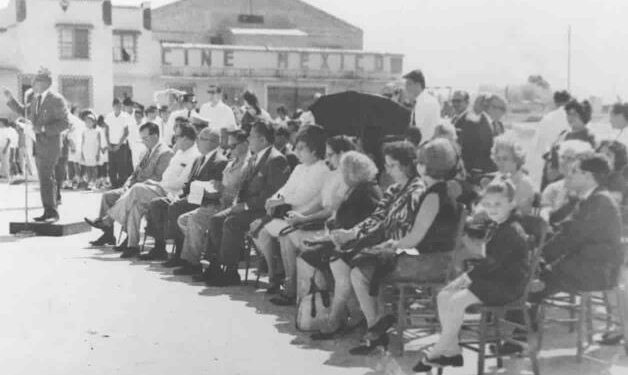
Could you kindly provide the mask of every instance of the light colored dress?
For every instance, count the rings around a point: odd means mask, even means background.
[[[100,153],[100,147],[101,131],[97,128],[86,128],[83,133],[83,141],[82,148],[84,159],[82,165],[89,167],[93,167],[98,166],[97,155],[101,154]]]

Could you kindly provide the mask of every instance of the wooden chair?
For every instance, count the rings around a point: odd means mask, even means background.
[[[437,316],[436,301],[436,297],[439,291],[450,281],[455,277],[455,261],[454,251],[459,248],[467,215],[464,205],[460,204],[458,207],[460,214],[457,231],[456,240],[449,265],[441,280],[436,280],[429,282],[395,281],[386,284],[384,287],[389,289],[388,294],[393,296],[393,310],[397,316],[397,321],[395,327],[396,336],[395,345],[399,356],[403,355],[404,349],[404,335],[408,329],[413,329],[430,334],[435,333],[439,326]],[[420,324],[413,321],[422,321]],[[420,308],[412,308],[417,305]]]
[[[536,270],[540,262],[541,254],[548,228],[544,220],[536,216],[526,216],[522,223],[526,232],[530,235],[531,240],[530,267],[531,271],[523,295],[517,300],[502,306],[476,305],[480,315],[479,321],[470,323],[465,322],[465,331],[476,335],[476,337],[460,341],[460,346],[474,351],[478,353],[477,371],[479,375],[484,374],[485,360],[491,358],[496,358],[498,367],[502,368],[504,355],[501,354],[502,341],[522,346],[531,360],[533,374],[538,375],[540,372],[538,358],[539,348],[536,344],[540,341],[532,339],[534,332],[529,312],[532,306],[527,300],[536,275]],[[518,312],[524,316],[524,324],[512,322],[506,319],[507,313]],[[515,329],[527,332],[527,339],[525,342],[511,333]],[[487,344],[495,344],[495,351],[491,354],[487,354]]]
[[[627,315],[628,304],[626,300],[626,286],[621,283],[611,290],[594,292],[585,292],[574,294],[574,302],[567,307],[570,313],[570,318],[566,319],[554,318],[546,318],[546,307],[557,307],[556,299],[545,301],[540,306],[538,316],[539,328],[537,347],[541,348],[544,328],[547,323],[559,323],[574,326],[577,333],[576,338],[576,360],[581,362],[587,347],[593,343],[593,334],[607,332],[615,328],[619,329],[626,339],[628,336],[628,319]],[[605,323],[604,328],[599,328],[594,325],[597,320]],[[624,350],[628,356],[628,340],[624,339]],[[611,303],[614,296],[615,304]],[[558,307],[565,308],[559,304]]]

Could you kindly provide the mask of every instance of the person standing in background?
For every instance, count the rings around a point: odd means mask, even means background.
[[[122,103],[116,97],[113,101],[113,111],[106,115],[104,120],[108,128],[109,170],[109,177],[111,185],[115,189],[121,187],[131,174],[133,169],[130,157],[130,152],[127,141],[129,134],[129,128],[134,125],[134,119],[126,112],[122,111]]]
[[[108,181],[108,164],[109,166],[108,150],[109,146],[108,141],[108,134],[109,132],[107,124],[104,121],[104,116],[99,115],[97,119],[97,127],[101,134],[100,135],[101,143],[100,156],[98,168],[97,183],[97,188],[101,189],[110,187],[110,183]]]
[[[0,177],[9,178],[10,176],[10,148],[11,140],[9,135],[8,120],[5,118],[1,118],[0,121]]]
[[[60,133],[69,126],[68,111],[65,100],[61,95],[51,90],[52,78],[50,71],[42,67],[33,80],[33,90],[35,95],[30,103],[22,104],[15,99],[9,89],[3,89],[7,102],[7,106],[21,116],[25,116],[32,122],[36,137],[36,161],[40,184],[41,201],[45,212],[40,216],[33,219],[39,222],[56,222],[59,218],[56,198],[56,185],[54,175],[54,168],[61,152],[60,143],[61,145]]]
[[[567,115],[564,106],[570,101],[571,96],[568,92],[563,90],[554,92],[553,98],[555,109],[546,114],[539,123],[532,146],[531,155],[542,155],[548,152],[553,141],[557,139],[562,132],[569,129],[569,125],[567,121]],[[526,168],[535,187],[540,187],[543,173],[543,158],[538,157],[528,158]]]
[[[406,92],[409,98],[415,101],[414,108],[412,112],[410,125],[421,129],[423,143],[432,139],[435,127],[440,121],[440,105],[437,99],[426,91],[426,85],[425,78],[421,70],[416,69],[403,76],[405,80],[405,86]]]
[[[201,106],[199,115],[209,121],[209,127],[220,132],[223,128],[229,132],[237,129],[237,125],[235,116],[231,108],[222,101],[222,88],[216,85],[210,85],[207,92],[209,95],[209,101]]]

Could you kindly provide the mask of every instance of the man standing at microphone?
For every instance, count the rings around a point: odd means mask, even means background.
[[[35,149],[37,170],[39,176],[41,200],[44,208],[43,215],[33,219],[39,222],[56,222],[58,218],[56,195],[55,166],[60,155],[61,147],[61,138],[60,133],[69,126],[68,111],[64,98],[59,94],[49,89],[52,83],[51,72],[42,67],[33,80],[32,84],[34,93],[32,100],[23,105],[15,99],[11,91],[5,88],[3,90],[7,100],[7,106],[19,115],[27,118],[31,121],[36,137]]]

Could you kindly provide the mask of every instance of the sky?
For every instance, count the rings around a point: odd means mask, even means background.
[[[429,86],[447,86],[475,90],[481,85],[494,85],[523,84],[529,75],[540,74],[556,89],[567,89],[567,29],[571,25],[572,64],[571,89],[578,96],[598,95],[609,101],[614,101],[618,95],[628,101],[628,75],[622,74],[628,67],[628,0],[528,0],[522,1],[480,0],[304,0],[364,30],[364,46],[366,50],[400,53],[405,54],[404,67],[406,71],[416,68],[423,69]],[[114,4],[139,4],[142,0],[114,0]],[[174,0],[151,0],[154,7]]]

